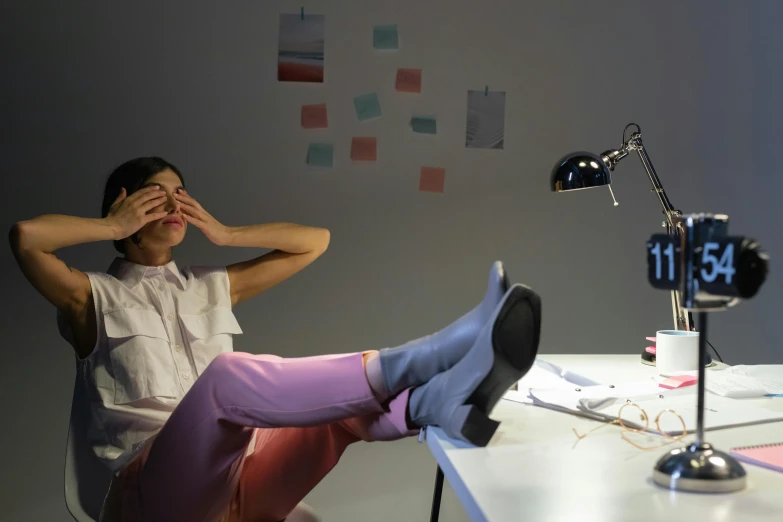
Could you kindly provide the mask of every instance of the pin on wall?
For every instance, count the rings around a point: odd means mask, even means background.
[[[303,20],[304,20],[304,9],[305,8],[301,7],[300,12],[300,19]]]
[[[485,86],[485,96],[488,96],[488,86]]]

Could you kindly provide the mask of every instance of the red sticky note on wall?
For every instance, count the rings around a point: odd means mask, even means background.
[[[419,190],[424,191],[443,193],[445,181],[445,168],[425,167],[421,167]]]
[[[354,161],[366,161],[373,162],[377,160],[377,141],[376,137],[352,137],[351,152],[351,159]]]
[[[396,90],[400,92],[421,93],[422,72],[421,69],[413,69],[401,68],[397,70],[396,83]]]
[[[303,128],[308,129],[327,128],[328,126],[327,113],[326,104],[319,104],[315,105],[303,105],[301,112],[301,124]]]

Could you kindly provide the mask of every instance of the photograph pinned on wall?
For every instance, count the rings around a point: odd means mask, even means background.
[[[466,133],[466,148],[504,149],[505,101],[505,92],[485,90],[480,91],[472,90],[468,91],[468,99]]]
[[[324,68],[325,16],[320,14],[280,14],[280,21],[278,64],[278,82],[297,82],[324,83]]]

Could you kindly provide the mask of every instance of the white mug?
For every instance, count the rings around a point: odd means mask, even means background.
[[[668,330],[656,331],[656,366],[659,374],[667,374],[684,371],[699,370],[698,354],[699,350],[699,333],[694,331]]]

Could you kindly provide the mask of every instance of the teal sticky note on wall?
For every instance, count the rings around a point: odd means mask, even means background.
[[[399,48],[398,28],[396,24],[394,25],[386,25],[374,26],[373,35],[373,48],[381,50],[395,50]]]
[[[362,121],[379,117],[382,115],[381,109],[378,97],[376,93],[369,93],[371,94],[362,95],[354,98],[354,102],[357,118]]]
[[[437,129],[436,120],[434,117],[426,116],[414,116],[411,120],[411,125],[413,129],[413,132],[427,134],[437,134]]]
[[[312,166],[330,168],[333,166],[334,154],[334,149],[332,144],[324,143],[311,143],[308,149],[307,160],[307,164]]]

